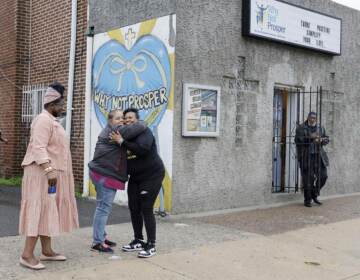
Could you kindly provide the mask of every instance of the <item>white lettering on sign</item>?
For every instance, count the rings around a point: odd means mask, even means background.
[[[249,15],[245,14],[243,16],[248,18],[248,24],[244,24],[245,28],[249,30],[244,30],[246,35],[264,38],[313,49],[337,55],[341,54],[341,19],[303,8],[280,1],[274,0],[244,0],[244,3],[249,5],[250,12]]]

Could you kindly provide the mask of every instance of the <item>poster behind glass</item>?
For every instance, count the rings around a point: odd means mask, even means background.
[[[193,84],[184,84],[184,96],[183,119],[183,136],[218,136],[219,126],[219,104],[220,88],[218,87],[197,85]]]

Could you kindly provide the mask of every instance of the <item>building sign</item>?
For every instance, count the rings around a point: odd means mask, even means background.
[[[106,125],[108,113],[114,109],[125,109],[130,107],[139,109],[140,119],[144,120],[152,131],[157,141],[159,153],[164,162],[166,173],[158,203],[161,209],[171,210],[172,165],[173,111],[175,55],[176,15],[169,15],[94,35],[94,49],[92,69],[91,125],[91,155],[93,155],[98,135]],[[127,202],[126,192],[118,192],[118,201]]]
[[[243,0],[243,34],[249,36],[258,37],[316,50],[326,53],[337,55],[341,55],[341,19],[326,15],[277,0]]]

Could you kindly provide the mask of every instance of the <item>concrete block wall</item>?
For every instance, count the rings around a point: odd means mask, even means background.
[[[301,86],[307,88],[321,85],[327,94],[325,123],[332,132],[329,153],[331,160],[328,183],[323,193],[328,194],[350,193],[360,191],[358,170],[360,166],[357,157],[360,151],[359,124],[360,114],[358,109],[360,88],[358,67],[360,58],[359,38],[360,30],[360,12],[339,5],[327,0],[316,1],[290,0],[288,2],[343,18],[342,55],[338,57],[331,56],[308,50],[256,39],[242,37],[241,30],[242,1],[237,0],[221,1],[199,0],[184,0],[172,1],[150,0],[138,2],[109,0],[101,1],[90,0],[90,24],[95,26],[96,33],[131,24],[172,13],[177,15],[175,108],[174,121],[173,178],[173,213],[202,211],[258,205],[301,199],[301,194],[271,194],[272,174],[272,136],[273,93],[275,85]],[[221,109],[221,130],[219,138],[185,138],[181,136],[182,92],[183,82],[193,82],[203,84],[218,85],[222,86]]]

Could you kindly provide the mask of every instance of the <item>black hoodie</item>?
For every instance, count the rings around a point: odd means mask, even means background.
[[[138,181],[143,181],[150,180],[163,177],[165,170],[164,165],[157,151],[156,142],[154,137],[150,129],[146,128],[145,130],[136,137],[130,141],[129,140],[125,140],[122,145],[127,149],[127,156],[128,172],[132,180]]]

